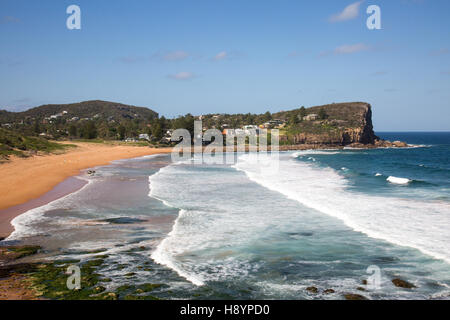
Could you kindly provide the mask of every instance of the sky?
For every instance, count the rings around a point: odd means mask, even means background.
[[[188,113],[196,115],[208,113],[265,113],[337,102],[363,101],[372,104],[375,131],[450,131],[450,0],[375,0],[371,1],[337,0],[306,1],[296,0],[180,0],[109,0],[44,0],[40,1],[0,0],[0,109],[17,111],[48,103],[70,103],[97,99],[148,107],[169,118]],[[70,15],[65,12],[69,5],[79,5],[81,12],[81,29],[68,30],[66,22]],[[381,13],[381,29],[368,30],[366,22],[370,15],[366,11],[369,5],[378,5]]]

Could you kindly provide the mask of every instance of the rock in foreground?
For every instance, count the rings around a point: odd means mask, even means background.
[[[398,278],[392,280],[392,283],[397,287],[409,289],[416,288],[416,286],[409,282]]]

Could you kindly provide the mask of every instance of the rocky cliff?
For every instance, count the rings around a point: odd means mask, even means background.
[[[361,102],[354,102],[350,103],[338,103],[313,107],[303,110],[303,114],[299,115],[300,109],[277,114],[280,118],[290,119],[294,116],[298,116],[298,123],[289,127],[285,134],[281,138],[281,143],[289,144],[293,144],[346,146],[354,144],[369,145],[374,145],[380,140],[375,134],[373,130],[372,117],[372,112],[370,104]],[[304,114],[308,115],[305,118]]]

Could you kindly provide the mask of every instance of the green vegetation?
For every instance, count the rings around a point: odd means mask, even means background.
[[[36,254],[41,248],[38,246],[23,246],[21,247],[9,247],[8,250],[9,251],[15,254],[15,259],[18,259],[27,256]]]
[[[6,247],[0,247],[0,267],[4,262],[8,262],[16,260],[32,255],[36,254],[41,248],[38,246],[10,246]],[[1,273],[1,269],[0,272],[0,278],[2,278]]]
[[[29,136],[25,136],[13,131],[0,128],[0,160],[4,160],[8,158],[8,156],[13,155],[24,157],[34,154],[38,152],[51,153],[60,152],[65,150],[71,147],[76,147],[73,145],[63,144],[52,142],[42,138]]]
[[[148,283],[140,285],[123,285],[114,289],[108,288],[108,283],[111,283],[111,279],[106,278],[102,278],[98,271],[104,263],[104,258],[96,258],[77,265],[80,266],[81,276],[81,289],[77,290],[71,290],[67,288],[67,280],[69,276],[66,272],[67,268],[75,262],[67,261],[65,262],[57,261],[49,263],[38,263],[28,275],[28,278],[31,283],[31,288],[40,296],[47,299],[66,300],[139,300],[143,299],[150,300],[157,300],[158,298],[148,293],[162,286],[162,284],[156,284]]]
[[[317,141],[316,136],[306,140],[298,136],[300,134],[321,135],[329,135],[330,139],[324,136],[318,140],[330,143],[340,143],[346,130],[366,126],[371,130],[371,112],[368,104],[359,102],[351,103],[339,103],[308,108],[302,107],[288,111],[281,111],[273,114],[268,111],[261,114],[209,114],[198,117],[188,114],[172,119],[161,117],[155,112],[147,108],[130,106],[112,102],[98,101],[88,101],[79,103],[64,105],[46,105],[34,108],[24,112],[15,113],[0,110],[0,126],[14,132],[23,138],[19,139],[21,143],[6,144],[0,141],[0,154],[6,155],[13,154],[22,155],[21,150],[36,150],[49,152],[58,146],[43,139],[35,140],[38,136],[54,140],[72,140],[98,142],[124,140],[128,143],[138,143],[142,145],[166,146],[175,144],[170,139],[172,131],[178,129],[187,129],[193,138],[195,120],[202,120],[203,129],[215,129],[222,130],[227,128],[234,129],[248,125],[252,125],[283,129],[280,143],[285,144],[303,143],[301,141]]]
[[[112,279],[102,277],[98,271],[104,267],[108,255],[98,255],[88,260],[83,261],[71,259],[57,260],[50,262],[23,262],[22,258],[34,255],[42,249],[38,246],[5,246],[0,248],[0,278],[8,278],[19,274],[25,280],[27,288],[33,291],[36,296],[46,299],[61,300],[159,300],[151,293],[158,289],[166,285],[155,283],[150,283],[123,285],[115,288]],[[67,274],[68,266],[77,265],[80,269],[81,280],[80,278],[81,289],[72,290],[67,288],[67,284],[70,274]]]
[[[303,120],[303,119],[307,114],[306,108],[303,105],[299,110],[299,116],[301,120],[302,122]]]
[[[0,123],[3,127],[20,133],[26,136],[36,136],[40,134],[45,134],[47,138],[58,140],[64,140],[76,138],[91,139],[99,138],[109,140],[123,139],[129,137],[135,137],[140,133],[147,133],[147,125],[154,119],[158,119],[158,114],[148,108],[131,106],[118,103],[102,101],[97,100],[63,105],[45,105],[22,112],[17,112],[0,111]]]
[[[319,119],[323,120],[327,119],[328,116],[324,108],[322,108],[319,110],[318,117],[319,115]]]

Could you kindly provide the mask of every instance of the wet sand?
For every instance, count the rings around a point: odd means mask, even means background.
[[[14,227],[11,225],[11,221],[17,216],[30,210],[34,208],[42,206],[67,195],[78,190],[84,186],[87,182],[83,180],[73,177],[69,177],[54,188],[40,197],[15,206],[10,207],[6,209],[0,210],[0,237],[6,237],[14,231]]]

